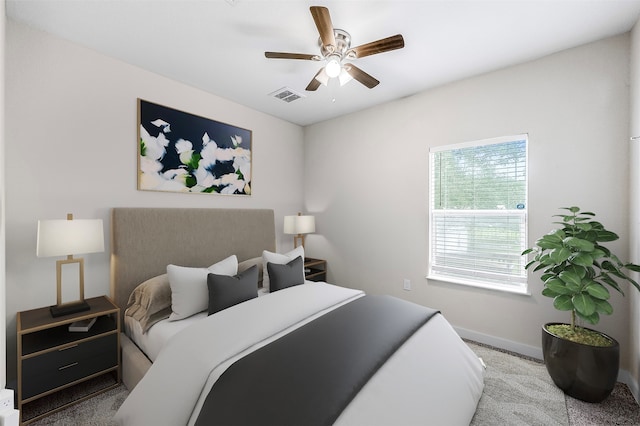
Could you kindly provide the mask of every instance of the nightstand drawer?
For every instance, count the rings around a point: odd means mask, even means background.
[[[22,366],[22,398],[26,399],[39,394],[93,374],[118,365],[117,334],[113,333],[109,335],[85,342],[60,350],[53,351],[24,360]]]
[[[39,420],[53,412],[86,399],[106,390],[113,389],[119,384],[121,379],[119,338],[120,332],[120,310],[109,297],[102,296],[85,299],[89,306],[89,310],[60,317],[52,317],[49,306],[18,312],[16,318],[18,366],[17,403],[20,414],[20,424],[25,425]],[[69,332],[69,325],[77,321],[92,319],[97,319],[88,332]],[[73,396],[65,390],[71,388]]]

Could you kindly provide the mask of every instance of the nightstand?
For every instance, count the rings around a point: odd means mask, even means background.
[[[106,295],[85,300],[91,308],[87,311],[53,318],[48,307],[40,308],[17,313],[17,341],[18,381],[17,398],[21,424],[27,424],[68,406],[85,400],[97,394],[118,386],[120,382],[120,320],[119,309]],[[93,318],[97,319],[88,331],[74,332],[69,331],[69,325],[74,322]]]
[[[326,260],[306,257],[304,262],[305,276],[305,280],[316,281],[326,281],[327,277],[326,272],[327,263]]]

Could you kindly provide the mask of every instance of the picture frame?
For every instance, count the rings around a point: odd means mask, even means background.
[[[138,190],[247,196],[251,195],[252,155],[252,131],[157,104],[138,98]]]

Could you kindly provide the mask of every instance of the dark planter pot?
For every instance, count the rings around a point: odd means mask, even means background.
[[[610,347],[596,347],[573,342],[558,337],[552,334],[546,329],[546,325],[554,325],[559,323],[547,323],[542,329],[542,345],[544,360],[548,372],[556,385],[568,395],[583,401],[595,403],[600,402],[610,395],[616,383],[619,369],[619,342],[601,332],[615,344]]]

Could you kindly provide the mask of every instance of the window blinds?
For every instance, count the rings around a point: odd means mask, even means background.
[[[430,248],[429,277],[466,284],[507,289],[526,292],[526,258],[520,255],[527,245],[526,207],[527,187],[527,135],[517,135],[505,138],[499,138],[446,147],[436,148],[430,151],[431,182],[430,201]]]

